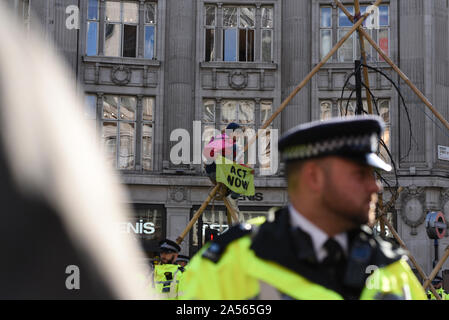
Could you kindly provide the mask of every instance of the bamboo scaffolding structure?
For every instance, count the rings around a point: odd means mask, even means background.
[[[430,284],[430,289],[434,295],[435,295],[436,299],[441,300],[435,289],[422,269],[417,262],[413,255],[412,255],[407,247],[394,228],[386,218],[383,214],[380,218],[380,219],[384,221],[385,225],[387,226],[394,236],[397,241],[399,242],[400,246],[408,252],[408,256],[411,261],[426,284],[428,280]],[[424,289],[425,291],[425,286]]]
[[[363,64],[367,65],[365,46],[364,40],[364,36],[359,31],[359,27],[357,30],[359,37],[360,49],[361,53],[362,61]],[[363,73],[363,77],[367,88],[370,88],[370,85],[368,72],[368,68],[364,67],[362,67]],[[368,110],[369,114],[373,114],[371,96],[368,91],[367,89],[366,95]],[[359,0],[355,0],[355,12],[356,16],[360,16],[360,7]]]
[[[332,56],[372,12],[366,12],[340,40],[322,60],[312,70],[305,78],[290,94],[281,104],[280,106],[262,126],[262,129],[266,129],[277,116],[284,110],[287,105],[294,97],[310,80]],[[185,237],[199,217],[205,209],[216,193],[221,186],[225,186],[221,183],[217,183],[217,184],[195,214],[185,229],[175,241],[179,244],[183,241]],[[256,141],[258,137],[258,131],[255,136],[253,136],[245,147],[243,152],[247,151],[250,145]],[[376,6],[380,4],[382,0],[376,0],[374,5]]]
[[[429,279],[426,280],[423,286],[424,290],[430,285],[431,285],[431,282],[437,274],[449,256],[449,246],[446,248],[443,256],[433,270],[429,276]],[[435,293],[434,294],[435,296]]]
[[[223,201],[227,209],[229,214],[231,215],[234,222],[238,223],[239,221],[238,217],[235,211],[232,207],[227,198],[224,198]]]
[[[365,31],[361,26],[358,30],[359,34],[364,36],[367,40],[385,60],[398,74],[433,113],[446,127],[449,131],[449,124],[434,108],[430,102],[421,92],[394,63],[377,45]],[[379,216],[381,224],[382,222],[386,225],[403,248],[407,250],[410,259],[418,271],[425,282],[423,286],[424,290],[429,286],[436,299],[441,300],[435,289],[431,283],[431,280],[437,273],[442,266],[444,262],[437,268],[440,262],[431,273],[435,273],[430,279],[425,274],[396,231],[385,216],[385,211]],[[339,0],[333,0],[336,4],[345,14],[349,18],[351,22],[355,21],[348,10],[343,6]],[[402,188],[401,186],[398,190],[398,194]],[[449,256],[449,250],[447,250],[446,254]],[[443,259],[446,260],[447,256]]]
[[[214,188],[212,189],[207,198],[200,207],[192,218],[191,220],[185,229],[181,234],[176,240],[177,244],[180,244],[184,239],[187,234],[193,226],[194,224],[198,219],[209,203],[213,198],[218,190],[221,186],[221,184],[216,184]]]
[[[227,222],[228,226],[231,226],[232,224],[232,220],[230,212],[227,210],[226,214],[227,218]]]
[[[396,72],[412,90],[422,101],[441,122],[449,131],[449,124],[433,106],[431,103],[424,95],[409,79],[399,68],[382,50],[363,29],[364,28],[359,28],[358,32],[359,31],[366,39],[372,46],[382,57]],[[344,7],[339,0],[334,0],[338,7],[342,9],[343,12],[347,15],[349,19],[353,22],[354,20],[350,13]],[[378,4],[374,4],[375,6]]]

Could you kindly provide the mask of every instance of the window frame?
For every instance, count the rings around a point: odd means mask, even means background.
[[[140,113],[141,115],[141,135],[140,140],[141,146],[140,165],[143,172],[154,172],[154,146],[155,120],[156,98],[149,96],[144,96],[141,101],[142,109]],[[147,124],[151,125],[152,130],[151,141],[151,155],[150,153],[151,161],[151,169],[144,169],[144,130],[143,131],[144,125],[149,125]],[[145,99],[150,99],[153,101],[151,114],[152,120],[145,120],[143,116],[144,115],[143,104]]]
[[[261,7],[261,12],[260,31],[260,35],[261,33],[260,40],[260,58],[262,62],[265,62],[272,63],[274,59],[273,58],[274,50],[273,46],[274,38],[274,26],[275,28],[274,19],[275,15],[274,14],[274,6],[272,5],[264,5],[262,6]],[[268,61],[264,60],[263,53],[263,32],[265,31],[270,31],[271,33],[271,43],[270,58],[272,58]],[[265,8],[271,8],[272,12],[272,19],[273,17],[272,26],[270,27],[264,27],[262,23],[263,21],[262,10]]]
[[[217,61],[217,33],[218,27],[217,29],[218,15],[218,9],[216,5],[206,3],[203,8],[203,24],[202,24],[204,32],[203,42],[204,44],[204,61],[206,62],[210,62]],[[215,58],[207,60],[207,38],[206,36],[207,30],[213,30],[214,37],[214,41],[213,46],[210,51],[214,53],[213,57]],[[214,9],[214,25],[208,25],[207,22],[207,7],[213,7]]]
[[[322,31],[327,30],[331,30],[331,47],[335,46],[339,40],[343,37],[352,26],[340,26],[340,12],[346,17],[339,7],[334,7],[328,4],[320,3],[318,10],[318,31],[319,42],[318,55],[321,61],[324,56],[322,54]],[[388,24],[379,26],[379,29],[373,29],[371,30],[363,28],[380,47],[379,36],[381,31],[386,30],[388,34],[388,49],[386,54],[390,56],[391,44],[391,31],[392,26],[391,21],[391,4],[388,2],[379,4],[379,8],[386,7],[387,9]],[[358,33],[354,32],[346,42],[352,41],[352,58],[345,61],[341,61],[342,53],[342,46],[337,50],[336,54],[331,57],[328,62],[341,63],[351,63],[360,57],[360,49]],[[368,62],[375,62],[379,63],[384,61],[383,59],[377,51],[369,45],[365,45],[365,48]],[[322,27],[322,17],[321,13],[323,8],[331,8],[331,27]],[[368,3],[360,3],[361,11],[362,13],[370,4]],[[353,5],[346,5],[346,9],[352,13],[355,9]],[[365,39],[365,44],[369,43]],[[334,21],[334,17],[336,17],[336,21]],[[334,31],[336,36],[334,36]]]
[[[143,35],[143,43],[144,47],[143,56],[144,59],[149,59],[154,60],[156,59],[157,35],[157,29],[158,19],[157,15],[158,11],[158,5],[157,1],[145,1],[144,6],[144,17],[143,26],[144,30]],[[153,27],[153,48],[152,57],[150,58],[146,58],[146,39],[147,27]],[[154,21],[153,23],[149,22],[146,22],[147,12],[147,4],[149,3],[153,3],[155,8],[154,11]]]
[[[198,25],[202,30],[202,39],[201,43],[203,44],[201,55],[202,62],[209,63],[213,62],[228,63],[274,63],[276,54],[274,44],[276,36],[276,30],[278,27],[276,24],[276,2],[271,2],[267,3],[249,2],[242,3],[228,2],[223,3],[203,1],[203,5],[201,11],[202,20]],[[236,29],[235,44],[235,60],[225,60],[225,42],[226,38],[225,36],[226,30]],[[254,22],[253,26],[240,27],[241,13],[241,8],[251,8],[254,12]],[[235,26],[224,26],[224,8],[237,8],[237,20]],[[271,31],[271,36],[270,61],[263,60],[263,32],[268,30]],[[273,11],[272,18],[273,18],[272,27],[262,27],[262,18],[261,14],[262,8],[269,8]],[[215,25],[206,25],[207,12],[206,7],[215,7]],[[240,60],[240,46],[239,42],[241,30],[245,30],[245,60]],[[206,39],[207,30],[214,29],[214,47],[209,49]],[[207,56],[208,47],[210,52],[215,52],[214,59],[208,59]],[[248,41],[249,35],[252,35],[251,48],[248,45]],[[247,31],[252,29],[252,33]]]
[[[140,35],[139,34],[139,27],[142,23],[139,16],[139,8],[140,2],[136,1],[122,0],[105,0],[105,14],[106,12],[106,7],[108,2],[116,2],[120,4],[120,22],[116,21],[107,22],[106,15],[103,22],[105,35],[103,39],[103,48],[106,48],[106,34],[107,30],[106,26],[109,24],[118,25],[120,26],[120,50],[119,48],[120,55],[117,56],[113,55],[108,55],[104,54],[105,57],[137,58],[139,54],[138,52]],[[135,56],[124,56],[125,40],[124,42],[125,32],[125,26],[128,25],[136,27],[136,39],[135,52]],[[124,22],[124,3],[132,3],[137,5],[137,12],[138,22],[136,23]]]
[[[103,123],[108,122],[113,122],[116,124],[115,139],[116,143],[115,148],[115,160],[116,164],[114,168],[116,170],[127,173],[131,172],[148,173],[154,172],[155,142],[156,110],[156,95],[139,95],[96,92],[90,92],[86,91],[84,94],[85,107],[83,110],[84,118],[88,121],[92,121],[95,125],[99,143],[104,153],[104,140],[102,136],[103,132]],[[134,111],[135,115],[134,120],[122,120],[105,118],[103,112],[104,105],[106,96],[118,97],[119,101],[121,97],[130,97],[135,99],[136,103],[136,107]],[[134,165],[129,169],[119,167],[119,150],[120,136],[119,122],[134,123],[133,161]],[[144,169],[144,125],[150,125],[152,129],[151,134],[151,151],[149,155],[151,158],[150,169]],[[144,104],[146,99],[152,100],[151,120],[144,119]],[[95,118],[89,117],[86,111],[90,107],[87,100],[91,97],[95,97]],[[118,102],[118,111],[120,114],[120,102]]]
[[[85,43],[84,55],[87,57],[102,57],[114,59],[134,59],[157,60],[158,34],[158,23],[159,19],[158,15],[159,5],[159,0],[146,0],[142,1],[136,0],[98,0],[98,15],[96,20],[89,19],[89,1],[87,1],[85,15],[85,21],[84,25],[85,31]],[[119,35],[118,54],[106,53],[106,45],[107,41],[106,37],[107,27],[108,24],[119,26],[120,30]],[[135,55],[131,56],[125,56],[125,26],[132,26],[135,30],[135,48],[133,48]],[[97,23],[97,29],[96,54],[88,54],[89,46],[88,40],[89,23]],[[114,2],[119,3],[120,13],[119,12],[120,20],[114,21],[106,19],[106,12],[107,2]],[[137,8],[137,22],[124,21],[126,3],[134,4]],[[146,42],[147,27],[153,27],[153,50],[152,55],[147,53]],[[154,23],[147,23],[146,18],[147,4],[151,2],[154,6]],[[152,56],[147,58],[145,56]]]

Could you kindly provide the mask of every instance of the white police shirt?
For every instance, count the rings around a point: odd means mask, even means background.
[[[323,247],[329,237],[326,233],[306,218],[301,214],[289,203],[288,210],[289,208],[291,226],[295,228],[298,227],[305,232],[310,235],[313,245],[315,254],[317,258],[318,262],[322,262],[327,256],[327,250]],[[348,247],[348,241],[347,234],[344,232],[334,236],[333,239],[339,243],[342,248],[344,253],[347,255]]]

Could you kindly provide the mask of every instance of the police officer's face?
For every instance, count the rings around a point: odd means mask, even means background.
[[[160,255],[162,264],[174,264],[174,263],[178,256],[178,254],[173,252],[161,252],[161,254]]]
[[[325,177],[321,195],[322,204],[334,213],[354,225],[364,224],[370,221],[370,217],[374,212],[377,194],[380,190],[380,183],[376,180],[373,168],[352,161],[337,157],[329,157],[322,162],[321,166],[323,169]]]

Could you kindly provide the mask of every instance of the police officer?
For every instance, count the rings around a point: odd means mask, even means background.
[[[432,281],[432,285],[433,285],[436,291],[440,296],[442,300],[449,300],[449,294],[444,290],[442,286],[443,280],[440,276],[436,276]],[[430,290],[427,291],[427,296],[429,300],[436,300],[436,298]]]
[[[154,266],[152,279],[153,281],[153,287],[157,293],[156,298],[167,300],[176,300],[180,294],[179,290],[180,282],[182,282],[183,276],[184,268],[176,263],[181,247],[175,242],[169,239],[165,239],[159,242],[160,256],[160,263]]]
[[[190,259],[188,256],[182,255],[178,255],[178,257],[176,261],[177,264],[185,268],[188,263],[189,263]]]
[[[375,197],[380,190],[380,185],[375,177],[375,169],[388,171],[392,168],[376,155],[379,140],[384,124],[379,116],[355,116],[299,125],[286,133],[278,143],[285,162],[288,184],[289,206],[271,211],[265,222],[252,225],[247,223],[233,227],[205,247],[191,260],[186,278],[186,298],[193,299],[426,299],[425,293],[406,261],[405,253],[374,235],[366,225],[374,215]]]

